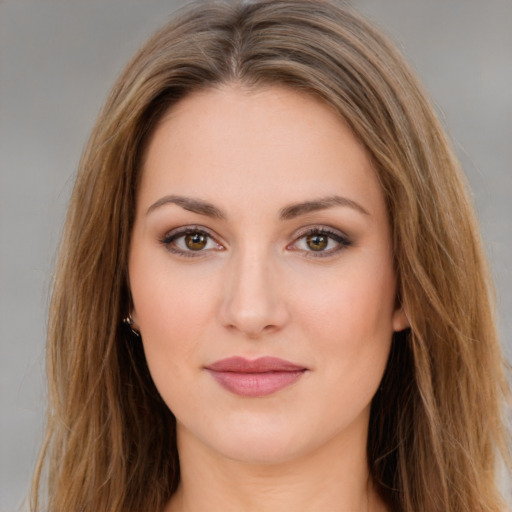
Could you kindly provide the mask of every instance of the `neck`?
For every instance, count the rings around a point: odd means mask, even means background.
[[[366,458],[366,436],[359,433],[354,436],[335,437],[326,445],[291,460],[274,463],[256,464],[234,460],[221,456],[199,441],[189,432],[178,426],[178,444],[180,456],[181,481],[177,491],[164,512],[191,512],[202,510],[213,512],[241,511],[248,512],[290,512],[321,512],[329,511],[350,512],[385,512],[386,508],[371,485]]]

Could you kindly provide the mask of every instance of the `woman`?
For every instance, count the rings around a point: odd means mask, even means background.
[[[84,154],[66,222],[50,314],[49,353],[50,404],[47,436],[34,482],[37,490],[44,465],[48,464],[48,510],[171,511],[206,510],[503,511],[496,485],[496,464],[507,457],[504,403],[508,395],[490,301],[490,282],[461,172],[440,126],[418,83],[393,46],[357,15],[323,1],[288,0],[231,5],[207,4],[188,9],[154,36],[128,66],[111,93]]]

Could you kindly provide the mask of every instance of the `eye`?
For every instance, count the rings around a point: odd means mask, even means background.
[[[222,250],[223,246],[217,242],[209,233],[201,229],[192,227],[180,228],[172,231],[165,235],[165,236],[160,242],[171,252],[188,257],[200,256],[203,253],[212,250]]]
[[[299,250],[308,253],[308,256],[317,256],[321,257],[325,256],[329,256],[336,253],[352,244],[348,237],[342,233],[326,228],[310,228],[305,232],[301,233],[294,243],[288,247],[294,250]]]
[[[182,237],[185,245],[188,249],[195,251],[199,251],[203,249],[207,246],[208,242],[208,236],[202,233],[196,232],[198,233],[191,233],[186,235]]]

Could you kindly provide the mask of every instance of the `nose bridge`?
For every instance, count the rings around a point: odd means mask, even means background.
[[[287,317],[287,309],[278,287],[279,271],[270,251],[263,247],[256,247],[252,244],[235,251],[226,270],[225,284],[221,309],[222,323],[226,326],[254,337],[266,332],[278,329],[286,323]]]

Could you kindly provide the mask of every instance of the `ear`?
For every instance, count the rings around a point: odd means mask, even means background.
[[[409,322],[403,306],[398,306],[393,313],[392,324],[393,329],[396,333],[404,330],[410,327],[410,323]]]
[[[130,315],[134,323],[133,326],[134,329],[139,330],[139,326],[137,313],[135,307],[132,302],[131,310],[131,314]]]
[[[133,300],[132,296],[129,275],[127,271],[125,284],[127,289],[128,297],[128,304],[127,306],[128,312],[127,316],[133,321],[132,330],[139,331],[138,322],[138,318],[135,306]]]

